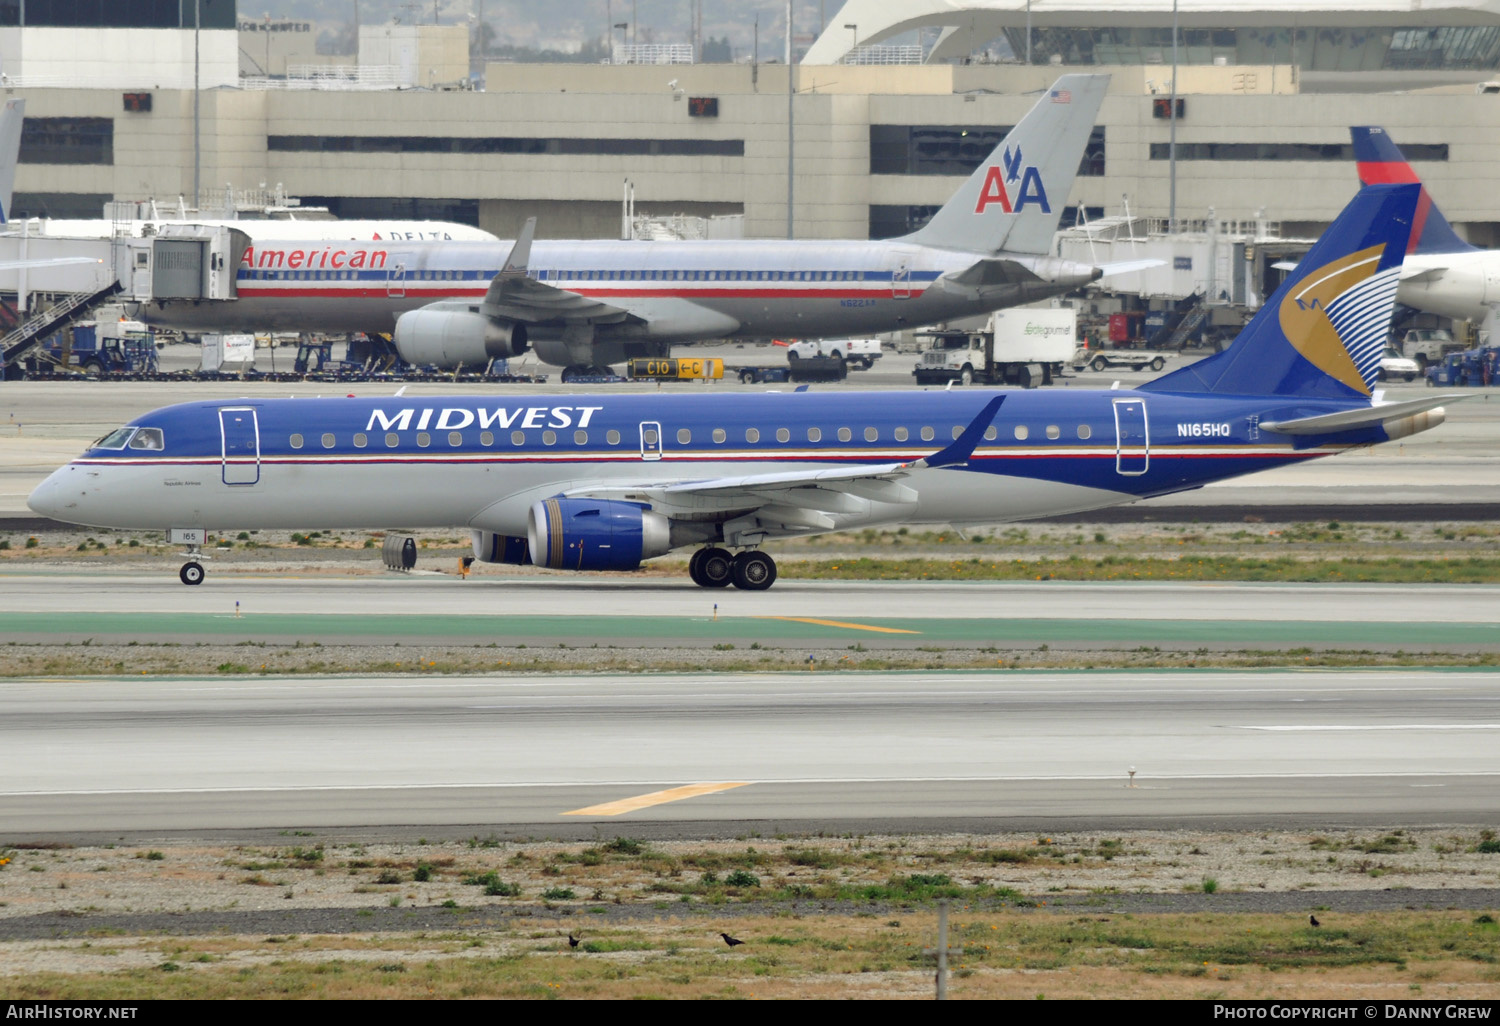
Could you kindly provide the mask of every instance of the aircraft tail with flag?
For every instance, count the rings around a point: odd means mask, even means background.
[[[1350,130],[1361,185],[1386,184],[1422,184],[1420,179],[1401,151],[1382,127],[1358,126]],[[1416,244],[1411,251],[1417,254],[1469,252],[1477,250],[1458,236],[1431,198],[1430,194],[1423,184],[1415,221]]]

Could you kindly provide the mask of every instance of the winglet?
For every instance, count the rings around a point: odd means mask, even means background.
[[[501,273],[519,274],[523,275],[527,272],[531,247],[537,218],[531,217],[526,222],[514,243],[512,249],[503,266]]]
[[[1004,400],[1004,395],[992,398],[979,414],[951,444],[937,453],[919,460],[911,465],[916,468],[924,467],[935,468],[966,465],[993,420]]]

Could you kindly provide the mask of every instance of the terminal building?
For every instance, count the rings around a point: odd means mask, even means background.
[[[481,90],[468,78],[468,25],[360,25],[357,57],[319,57],[304,23],[268,23],[236,10],[233,0],[0,0],[0,92],[27,99],[27,115],[14,206],[16,215],[95,218],[110,201],[206,197],[227,187],[277,187],[346,218],[427,218],[470,222],[505,238],[534,215],[539,237],[619,237],[626,181],[640,213],[741,218],[746,237],[782,237],[790,230],[799,238],[887,237],[910,231],[943,202],[1058,73],[1083,68],[1113,75],[1070,206],[1090,219],[1113,214],[1278,222],[1289,235],[1316,235],[1357,187],[1347,127],[1382,124],[1406,151],[1459,231],[1479,245],[1500,244],[1500,211],[1492,185],[1500,139],[1500,0],[1253,0],[1245,5],[1180,0],[1176,92],[1182,103],[1172,146],[1172,0],[1035,4],[1019,0],[848,0],[796,64],[487,64]],[[919,29],[927,46],[894,45]]]

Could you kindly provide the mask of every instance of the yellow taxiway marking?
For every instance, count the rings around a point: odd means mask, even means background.
[[[805,623],[849,629],[886,633],[920,634],[920,631],[861,624],[816,618],[784,616],[761,617],[762,618]]]
[[[721,792],[747,785],[751,782],[719,782],[695,784],[659,791],[562,813],[566,815],[614,816],[644,808],[698,796]]]

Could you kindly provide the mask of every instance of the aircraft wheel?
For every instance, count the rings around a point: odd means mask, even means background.
[[[735,559],[727,550],[711,547],[702,550],[694,557],[697,562],[697,576],[693,579],[701,586],[711,588],[720,588],[726,586],[732,582]],[[690,574],[693,569],[690,562]]]
[[[767,554],[757,551],[746,551],[733,558],[732,570],[733,582],[737,588],[744,590],[766,590],[773,584],[777,576],[777,570],[774,560]]]
[[[179,571],[179,577],[183,584],[193,586],[201,584],[205,576],[205,571],[200,562],[190,561],[183,564]]]

